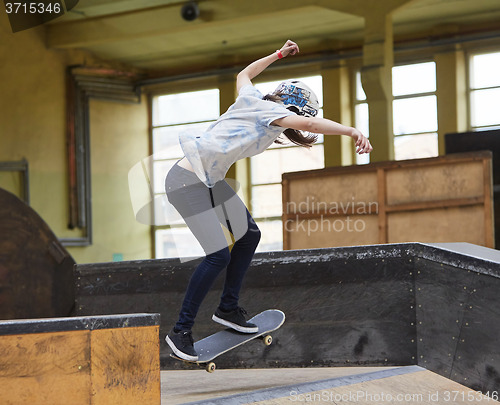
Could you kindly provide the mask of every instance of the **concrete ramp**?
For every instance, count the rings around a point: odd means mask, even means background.
[[[252,370],[232,370],[231,373],[208,375],[196,372],[164,372],[162,404],[210,404],[225,405],[248,404],[277,405],[298,403],[365,404],[477,404],[497,404],[498,392],[485,395],[418,366],[404,366],[406,367],[370,368],[347,367],[310,369]],[[228,386],[241,392],[227,395]],[[196,376],[197,386],[185,384]]]

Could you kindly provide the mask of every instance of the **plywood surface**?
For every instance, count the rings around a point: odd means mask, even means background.
[[[285,228],[295,234],[291,239],[289,249],[296,249],[317,248],[334,246],[378,244],[378,220],[376,216],[372,215],[355,215],[353,216],[323,217],[310,218],[310,219],[299,218],[295,220],[289,218]]]
[[[412,202],[444,200],[458,198],[483,197],[483,165],[482,161],[461,162],[455,162],[451,161],[447,164],[439,164],[420,167],[412,167],[387,170],[386,176],[387,188],[387,204],[402,204]]]
[[[90,404],[91,395],[90,382],[90,331],[75,331],[73,332],[61,332],[24,335],[1,336],[0,341],[0,396],[2,405],[19,404],[49,404],[53,405],[64,404]]]
[[[158,405],[160,401],[159,340],[159,326],[138,327],[38,333],[0,336],[0,401],[2,405],[26,404],[75,405],[125,404]]]
[[[92,405],[123,404],[155,404],[160,395],[159,350],[158,326],[115,329],[92,330],[91,341],[92,390],[95,397]]]
[[[484,209],[480,206],[468,206],[464,207],[455,207],[425,210],[413,212],[396,212],[388,214],[388,243],[397,242],[430,241],[437,243],[444,242],[464,242],[482,245],[486,244],[485,236],[484,217]]]
[[[338,367],[332,368],[324,367],[322,368],[296,368],[274,369],[222,369],[210,374],[203,370],[173,370],[161,372],[162,388],[162,405],[174,405],[183,404],[195,401],[215,401],[219,398],[253,391],[309,382],[390,369],[386,367]],[[197,384],[186,385],[186,381],[196,381]]]
[[[426,159],[377,163],[369,165],[331,168],[306,172],[288,173],[283,174],[283,244],[285,249],[315,248],[386,243],[413,242],[467,242],[494,248],[494,234],[492,200],[491,154],[486,152],[473,153]],[[357,227],[348,226],[357,222]]]
[[[298,394],[292,390],[289,396],[257,402],[254,404],[267,405],[277,405],[297,403],[301,404],[316,403],[333,403],[339,405],[349,404],[368,405],[378,404],[425,405],[450,404],[459,405],[482,404],[498,404],[498,402],[478,392],[429,371],[425,370],[418,372],[380,379],[373,380],[351,385],[346,385],[330,389]]]
[[[447,404],[457,405],[487,403],[493,405],[498,403],[494,399],[434,373],[418,367],[391,368],[387,367],[337,367],[329,368],[226,370],[219,370],[212,374],[201,371],[162,371],[162,405],[186,404],[212,404],[225,405],[251,403],[266,405],[301,404],[318,403],[376,405],[389,404],[422,404],[426,405]],[[198,384],[186,386],[186,381],[198,381]]]
[[[355,173],[338,176],[316,176],[297,180],[290,183],[290,200],[298,203],[303,202],[308,202],[312,207],[314,202],[325,202],[334,204],[347,203],[354,201],[359,202],[377,201],[377,192],[376,173],[372,172],[365,172],[359,174]]]

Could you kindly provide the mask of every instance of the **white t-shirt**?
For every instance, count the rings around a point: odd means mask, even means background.
[[[231,165],[240,159],[256,155],[267,149],[285,129],[271,124],[274,120],[295,114],[279,104],[262,99],[263,95],[252,85],[246,85],[240,89],[239,95],[233,105],[215,122],[204,132],[186,131],[179,135],[180,144],[185,155],[200,180],[209,187],[213,187],[216,182],[223,179]]]

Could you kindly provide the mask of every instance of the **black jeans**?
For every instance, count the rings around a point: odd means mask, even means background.
[[[260,231],[244,204],[226,181],[220,181],[211,189],[201,182],[195,174],[175,164],[166,176],[165,187],[168,200],[181,215],[191,231],[204,249],[206,256],[196,268],[190,280],[175,328],[179,330],[190,330],[194,323],[195,318],[201,304],[216,278],[224,268],[227,268],[224,287],[220,302],[220,308],[226,311],[236,309],[238,305],[240,289],[245,275],[260,239]],[[229,228],[235,240],[231,250],[224,234],[223,227]]]

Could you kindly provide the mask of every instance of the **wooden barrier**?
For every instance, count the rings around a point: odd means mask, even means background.
[[[359,166],[337,167],[301,172],[283,174],[283,249],[297,249],[407,242],[466,242],[494,248],[491,152],[475,152],[435,158],[377,163]]]
[[[126,314],[118,315],[5,321],[0,322],[0,396],[2,405],[39,404],[103,405],[116,404],[153,404],[157,405],[161,404],[159,357],[159,314]]]

